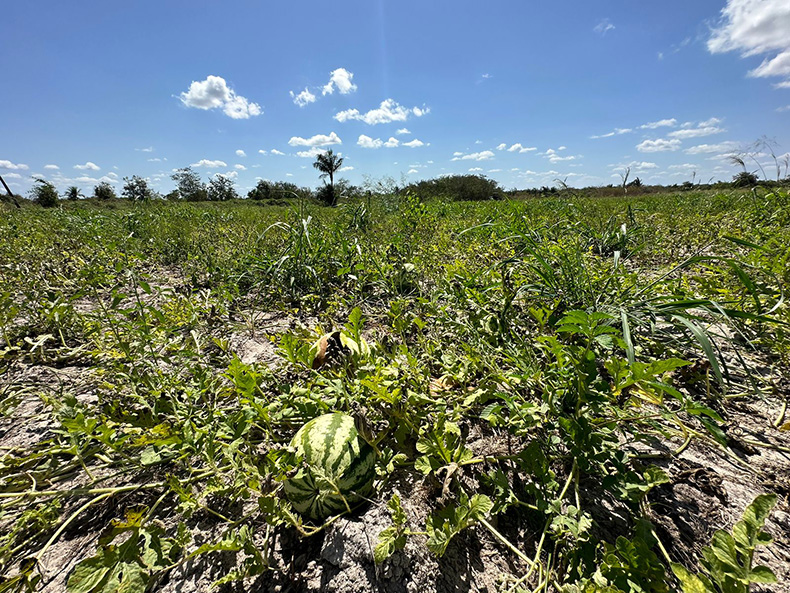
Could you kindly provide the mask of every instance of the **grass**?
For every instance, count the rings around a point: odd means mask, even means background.
[[[370,425],[380,452],[375,504],[388,504],[394,517],[375,554],[382,562],[412,537],[440,556],[463,530],[482,525],[525,569],[502,586],[516,590],[588,590],[595,575],[615,592],[629,580],[652,592],[667,590],[673,561],[651,525],[650,492],[670,478],[647,460],[680,454],[691,443],[704,443],[735,462],[738,437],[728,429],[728,401],[768,397],[774,378],[754,371],[754,360],[787,366],[790,313],[783,293],[790,276],[790,197],[778,191],[664,194],[594,199],[569,196],[518,201],[423,203],[415,196],[382,196],[329,209],[305,202],[266,207],[251,203],[66,204],[55,210],[4,208],[0,231],[0,409],[9,420],[25,398],[37,398],[48,427],[35,442],[5,446],[0,461],[0,591],[33,588],[50,578],[41,560],[88,513],[103,507],[101,535],[67,579],[69,591],[146,590],[195,556],[231,551],[238,564],[221,582],[250,578],[274,569],[274,538],[288,529],[309,537],[325,526],[305,524],[282,497],[280,484],[296,464],[285,446],[302,423],[329,410],[346,410]],[[390,479],[406,472],[438,494],[428,516],[409,527]],[[369,346],[314,371],[310,346],[321,333],[336,329]],[[628,516],[628,525],[612,541],[602,543],[586,490],[610,498]],[[240,361],[230,342],[239,333],[270,341],[280,360],[275,367]],[[80,368],[86,383],[25,379],[37,369]],[[222,527],[217,541],[193,545],[196,516],[210,516]],[[499,532],[496,521],[537,528],[537,537],[513,541]],[[291,331],[269,332],[257,324],[263,313],[293,320]],[[785,425],[784,407],[776,406],[775,426]],[[471,443],[472,431],[486,438]]]

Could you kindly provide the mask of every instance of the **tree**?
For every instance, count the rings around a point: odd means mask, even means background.
[[[223,175],[217,174],[211,178],[207,190],[208,199],[212,201],[225,201],[239,198],[232,179]]]
[[[43,207],[48,208],[57,206],[59,199],[56,187],[51,182],[37,178],[35,180],[36,185],[31,188],[30,192],[33,200]]]
[[[739,173],[733,177],[733,187],[752,187],[757,185],[758,181],[757,176],[753,173],[746,171],[744,171]]]
[[[273,186],[271,182],[264,180],[259,180],[255,187],[247,193],[247,199],[258,200],[268,200],[272,198]]]
[[[334,153],[332,149],[328,149],[325,153],[321,153],[316,156],[316,160],[313,164],[314,168],[321,172],[320,178],[323,179],[329,176],[329,194],[324,196],[324,201],[331,206],[336,206],[336,197],[334,189],[334,175],[341,167],[344,159]]]
[[[101,200],[117,199],[117,195],[114,189],[110,183],[106,182],[101,182],[94,187],[94,198]]]
[[[64,198],[71,201],[75,201],[83,197],[78,187],[76,186],[70,186],[64,194]]]
[[[177,190],[181,198],[188,201],[204,201],[208,199],[208,193],[205,185],[200,179],[199,175],[189,167],[178,169],[171,175],[171,179],[177,183]]]
[[[128,199],[131,201],[147,201],[154,197],[154,193],[150,188],[146,180],[136,175],[135,175],[130,178],[126,177],[123,178],[124,184],[121,196]]]

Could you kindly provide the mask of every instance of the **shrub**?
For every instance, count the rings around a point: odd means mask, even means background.
[[[35,179],[36,185],[33,186],[30,191],[32,199],[44,208],[56,207],[59,201],[57,190],[53,184],[43,179]]]
[[[504,192],[497,182],[482,175],[451,175],[430,180],[426,180],[411,184],[406,189],[424,198],[431,198],[444,197],[459,201],[475,201],[495,199],[500,199],[504,198]]]
[[[171,175],[171,179],[176,182],[178,191],[180,198],[189,201],[204,201],[208,199],[208,193],[205,185],[201,180],[198,174],[189,167],[185,167],[177,170]]]
[[[734,187],[752,187],[757,185],[758,181],[757,176],[753,173],[746,171],[742,171],[733,177],[733,183],[732,181]]]
[[[107,182],[101,182],[94,187],[94,198],[101,200],[117,199],[117,195],[112,185]]]
[[[232,179],[223,175],[218,174],[212,177],[208,185],[207,192],[208,199],[211,201],[225,201],[239,198]]]

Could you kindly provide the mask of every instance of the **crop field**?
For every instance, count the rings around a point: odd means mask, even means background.
[[[0,592],[290,591],[705,592],[790,591],[790,312],[785,293],[790,277],[790,196],[785,189],[750,189],[589,198],[566,190],[550,197],[472,202],[421,199],[413,194],[375,195],[329,207],[304,199],[273,206],[242,200],[221,203],[74,201],[50,210],[0,204]],[[371,464],[372,486],[360,492],[334,488],[326,506],[340,514],[301,513],[292,492],[309,455],[291,440],[307,422],[337,411],[351,418]]]

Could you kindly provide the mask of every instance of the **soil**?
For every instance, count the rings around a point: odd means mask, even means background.
[[[318,535],[304,539],[292,529],[277,531],[270,571],[242,583],[224,585],[219,591],[246,591],[275,592],[320,591],[340,593],[386,592],[390,593],[498,591],[524,574],[526,567],[481,525],[468,529],[452,540],[445,555],[438,560],[424,545],[424,536],[410,537],[406,547],[377,567],[372,559],[379,532],[391,523],[385,503],[397,491],[413,531],[422,531],[433,499],[442,493],[417,473],[404,471],[392,477],[375,502],[353,517],[342,517]],[[779,499],[765,526],[775,542],[759,550],[757,559],[772,569],[780,583],[755,587],[751,591],[790,592],[790,453],[790,432],[773,428],[774,417],[789,389],[778,374],[776,394],[757,399],[734,400],[727,403],[728,436],[733,437],[731,458],[722,454],[722,450],[695,440],[678,456],[654,461],[671,477],[671,482],[655,488],[649,495],[652,517],[659,537],[672,558],[694,568],[700,551],[717,529],[729,530],[756,495],[774,491]],[[52,435],[41,393],[74,393],[83,404],[93,404],[96,379],[89,367],[69,366],[59,368],[18,363],[0,378],[0,394],[10,384],[9,395],[2,403],[7,412],[0,419],[0,445],[3,456],[30,448]],[[45,575],[39,590],[54,593],[64,592],[66,579],[78,561],[94,552],[101,528],[140,493],[97,505],[69,526],[41,559]],[[278,359],[271,335],[293,328],[298,321],[261,313],[246,327],[241,323],[225,337],[233,351],[246,363],[261,363],[275,369]],[[227,552],[201,556],[168,572],[151,590],[169,593],[204,592],[236,565],[235,555]],[[607,518],[600,528],[611,534],[623,530],[627,520],[615,501],[597,498],[593,491],[582,494],[596,514]],[[514,544],[532,553],[539,528],[509,523],[506,514],[498,526]],[[476,452],[504,452],[508,446],[503,437],[473,425],[468,442]],[[210,515],[192,516],[190,527],[198,534],[190,550],[221,535],[221,527]],[[64,517],[85,501],[66,502]],[[254,535],[261,543],[266,536],[265,526]],[[666,442],[667,448],[681,444]]]

